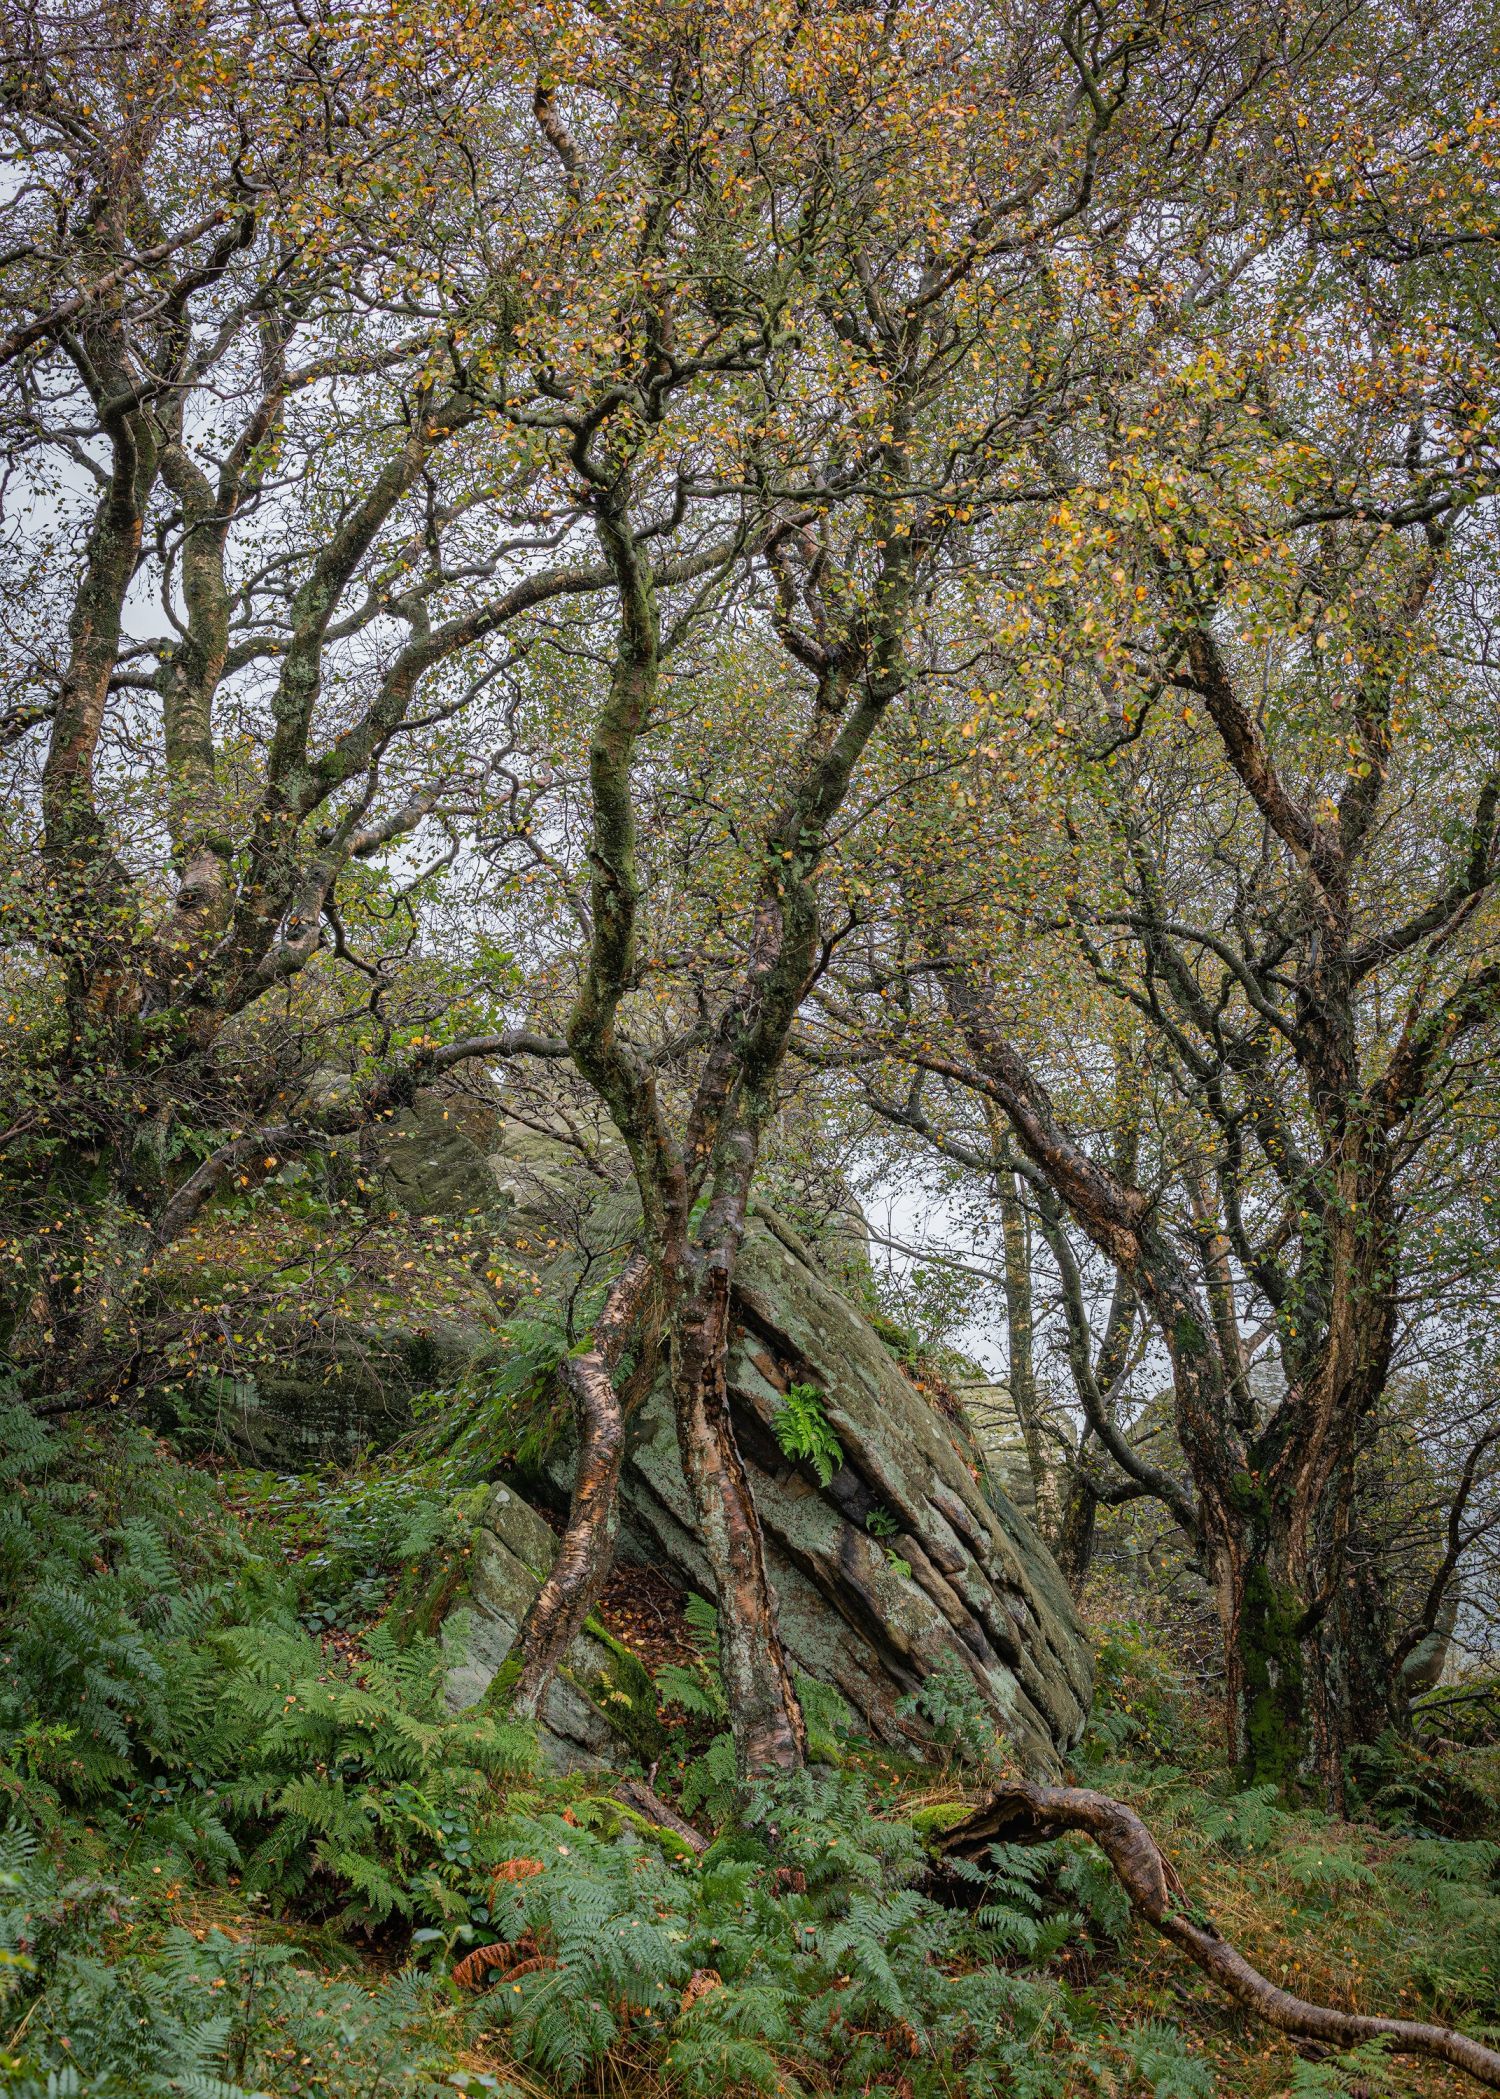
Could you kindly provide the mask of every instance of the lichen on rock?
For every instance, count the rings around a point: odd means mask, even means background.
[[[1070,1597],[1052,1559],[1024,1516],[976,1474],[969,1442],[904,1375],[859,1308],[830,1285],[807,1246],[776,1216],[758,1212],[747,1234],[735,1288],[736,1325],[728,1377],[736,1427],[763,1526],[780,1627],[795,1671],[835,1688],[868,1734],[894,1747],[917,1748],[923,1731],[911,1708],[934,1672],[958,1673],[973,1686],[973,1699],[1019,1762],[1032,1771],[1053,1773],[1081,1730],[1092,1690],[1089,1652]],[[708,1564],[694,1532],[667,1395],[658,1388],[631,1417],[622,1487],[622,1553],[664,1569],[683,1587],[713,1599]],[[468,1685],[499,1669],[552,1546],[545,1524],[528,1509],[530,1548],[516,1551],[519,1504],[512,1498],[484,1526],[496,1542],[475,1582]],[[777,1415],[793,1382],[817,1390],[844,1459],[824,1488],[811,1468],[786,1457],[776,1434]],[[600,1717],[610,1717],[597,1686],[608,1674],[597,1644],[569,1660],[569,1683],[593,1685]],[[548,1479],[558,1507],[565,1505],[571,1462],[565,1446],[551,1460]]]

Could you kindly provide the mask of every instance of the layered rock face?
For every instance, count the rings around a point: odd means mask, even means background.
[[[734,1296],[738,1321],[728,1377],[737,1430],[764,1529],[779,1622],[795,1671],[836,1688],[866,1733],[893,1746],[916,1749],[926,1730],[906,1704],[936,1672],[957,1678],[1029,1770],[1051,1772],[1082,1729],[1092,1686],[1088,1650],[1067,1589],[1027,1520],[991,1486],[981,1488],[961,1428],[943,1418],[901,1372],[858,1309],[832,1289],[797,1236],[772,1216],[759,1216],[747,1234]],[[693,1527],[668,1398],[658,1389],[629,1422],[620,1552],[625,1559],[664,1568],[681,1586],[714,1599],[709,1570]],[[471,1657],[450,1689],[465,1701],[478,1696],[501,1663],[530,1593],[521,1594],[505,1531],[514,1524],[509,1487],[495,1489],[476,1541]],[[783,1453],[774,1424],[793,1384],[815,1387],[844,1459],[827,1486]],[[556,1759],[564,1762],[581,1740],[578,1720],[548,1712]],[[593,1683],[603,1666],[597,1653],[569,1657],[570,1688]],[[568,1488],[569,1462],[560,1455],[552,1471],[559,1496]],[[550,1564],[551,1541],[539,1523],[532,1550]]]
[[[837,1689],[866,1733],[893,1746],[917,1749],[925,1730],[909,1702],[936,1673],[960,1680],[960,1699],[991,1720],[1029,1770],[1051,1773],[1081,1730],[1090,1694],[1089,1652],[1067,1591],[1045,1547],[996,1479],[997,1467],[971,1422],[944,1416],[904,1373],[851,1296],[841,1293],[848,1261],[824,1259],[771,1212],[757,1212],[748,1230],[735,1287],[736,1326],[729,1376],[735,1423],[764,1529],[781,1628],[795,1671]],[[583,1266],[615,1258],[634,1235],[637,1210],[625,1175],[614,1186],[558,1137],[505,1123],[489,1156],[435,1101],[426,1100],[383,1140],[389,1194],[415,1215],[485,1216],[497,1244],[547,1250],[526,1303],[569,1302]],[[318,1337],[255,1395],[239,1430],[260,1461],[295,1466],[342,1455],[346,1441],[387,1441],[404,1426],[409,1391],[455,1381],[471,1363],[504,1355],[501,1309],[475,1278],[473,1321],[429,1306],[339,1338],[350,1361],[317,1361]],[[495,1678],[556,1545],[551,1529],[508,1483],[492,1486],[474,1533],[463,1595],[466,1656],[449,1680],[454,1703],[473,1703]],[[659,1388],[631,1418],[622,1494],[622,1559],[660,1568],[680,1587],[714,1600],[709,1571],[694,1531],[667,1394]],[[552,1761],[563,1766],[640,1754],[650,1687],[602,1629],[579,1640],[543,1717]],[[827,1484],[781,1449],[776,1423],[793,1385],[813,1389],[843,1457]],[[551,1459],[549,1502],[564,1509],[572,1479],[566,1448]]]
[[[961,1450],[962,1438],[906,1378],[857,1309],[828,1285],[795,1234],[773,1217],[761,1216],[749,1228],[736,1282],[737,1333],[728,1373],[737,1431],[764,1529],[781,1630],[796,1670],[835,1687],[876,1740],[911,1746],[911,1723],[896,1707],[937,1671],[959,1674],[1027,1766],[1050,1771],[1081,1731],[1091,1692],[1090,1656],[1070,1597],[1050,1556],[1025,1519],[1001,1494],[982,1490]],[[657,1393],[632,1423],[625,1478],[623,1551],[636,1558],[663,1561],[689,1586],[711,1596],[707,1566],[692,1527],[668,1403]],[[827,1489],[782,1453],[773,1425],[791,1384],[815,1386],[844,1456]]]

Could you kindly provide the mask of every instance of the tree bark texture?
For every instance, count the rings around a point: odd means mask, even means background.
[[[610,1293],[587,1351],[565,1361],[563,1372],[572,1395],[579,1432],[579,1448],[568,1519],[556,1557],[519,1630],[515,1647],[521,1666],[509,1698],[513,1711],[534,1718],[554,1673],[596,1603],[611,1566],[618,1527],[618,1482],[624,1454],[624,1417],[613,1378],[627,1339],[653,1283],[650,1256],[639,1250],[632,1254]]]
[[[1030,1236],[1014,1173],[1002,1170],[997,1177],[1001,1209],[1005,1296],[1008,1337],[1008,1372],[1012,1399],[1022,1433],[1035,1500],[1037,1526],[1050,1545],[1057,1541],[1061,1518],[1056,1465],[1051,1462],[1038,1397],[1034,1356],[1034,1321]]]
[[[724,1259],[699,1255],[671,1331],[670,1369],[679,1451],[702,1542],[718,1586],[720,1663],[741,1776],[751,1778],[799,1768],[806,1758],[806,1729],[775,1619],[775,1603],[766,1572],[764,1540],[751,1489],[733,1431],[725,1373],[729,1336],[729,1269]]]

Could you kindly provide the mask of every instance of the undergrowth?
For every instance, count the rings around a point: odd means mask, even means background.
[[[1175,2099],[1448,2089],[1380,2054],[1308,2062],[1252,2038],[1200,1981],[1134,1926],[1109,1871],[1088,1847],[998,1848],[982,1876],[933,1879],[923,1835],[957,1812],[1001,1750],[960,1680],[929,1679],[920,1710],[941,1751],[936,1765],[903,1767],[858,1741],[840,1700],[805,1684],[815,1766],[746,1807],[734,1781],[711,1607],[689,1605],[693,1654],[656,1678],[674,1746],[655,1778],[712,1841],[701,1862],[687,1858],[587,1775],[548,1776],[530,1734],[481,1709],[450,1714],[440,1692],[448,1654],[390,1601],[407,1570],[468,1549],[462,1477],[423,1451],[401,1468],[295,1482],[188,1468],[146,1433],[111,1419],[53,1428],[13,1408],[0,1415],[0,2090],[20,2098],[377,2099],[442,2092],[859,2095],[864,2099],[954,2099],[957,2094]],[[1340,1824],[1224,1783],[1192,1688],[1138,1628],[1112,1626],[1099,1644],[1100,1694],[1079,1773],[1133,1801],[1169,1846],[1186,1884],[1269,1974],[1313,1996],[1493,2028],[1500,2024],[1500,1802],[1490,1750],[1390,1740],[1350,1773],[1362,1820]]]

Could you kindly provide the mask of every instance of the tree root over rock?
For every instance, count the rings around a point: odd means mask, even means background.
[[[993,1842],[1044,1843],[1073,1830],[1086,1835],[1103,1851],[1136,1911],[1185,1952],[1232,1998],[1262,2019],[1293,2037],[1344,2049],[1372,2039],[1385,2039],[1395,2053],[1436,2059],[1466,2071],[1486,2087],[1500,2091],[1500,2053],[1453,2029],[1416,2021],[1347,2012],[1305,2001],[1270,1982],[1188,1902],[1176,1873],[1142,1820],[1126,1805],[1094,1790],[1011,1781],[997,1788],[983,1805],[936,1839],[941,1855],[982,1864]]]

